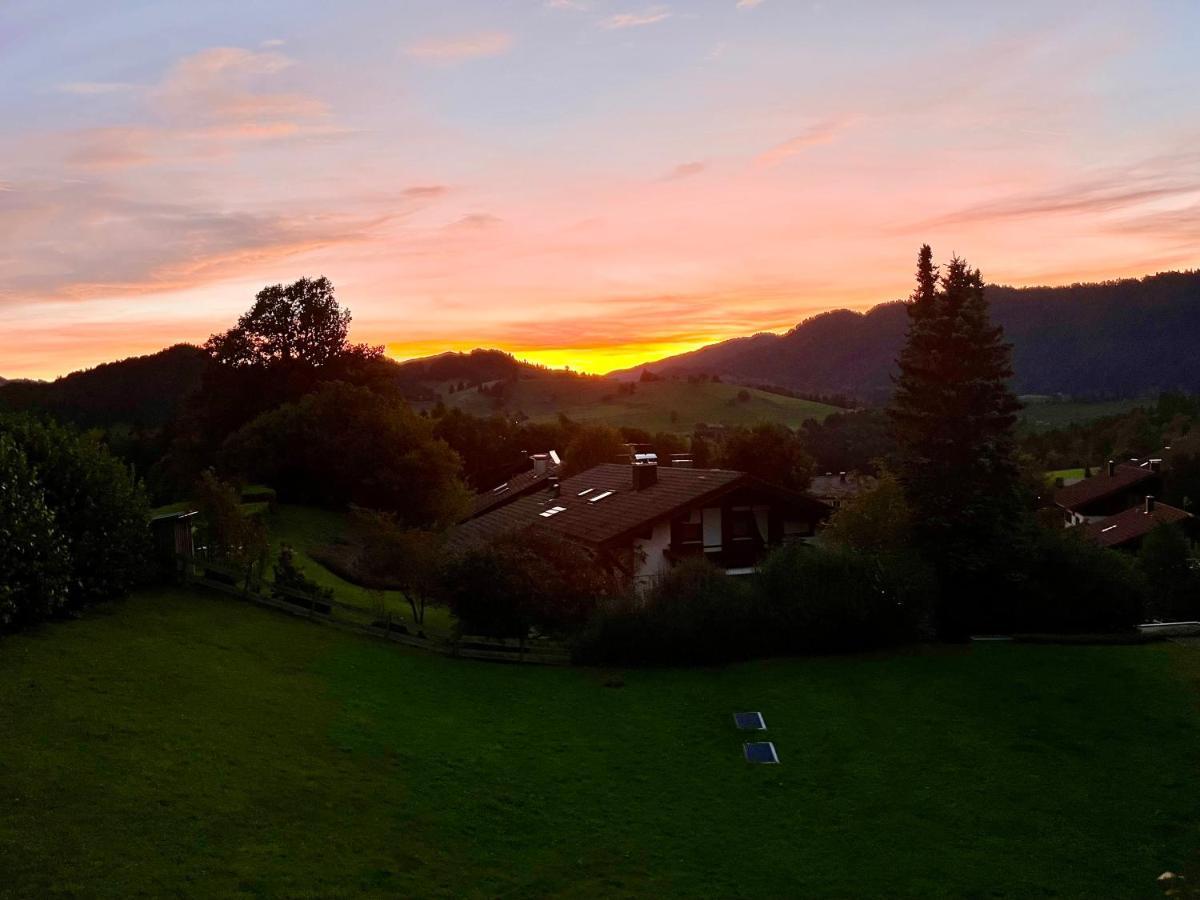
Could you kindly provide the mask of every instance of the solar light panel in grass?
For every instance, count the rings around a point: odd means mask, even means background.
[[[748,762],[762,764],[778,764],[779,760],[772,742],[749,742],[744,745],[745,757]]]
[[[740,730],[766,730],[765,722],[761,712],[755,712],[740,712],[734,714],[735,723]]]

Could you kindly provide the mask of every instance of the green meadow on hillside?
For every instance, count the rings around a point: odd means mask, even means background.
[[[1102,401],[1075,401],[1033,400],[1023,397],[1024,407],[1019,416],[1019,428],[1024,431],[1043,432],[1066,427],[1073,424],[1081,424],[1110,416],[1120,415],[1148,404],[1145,400],[1133,399]]]
[[[1155,876],[1190,863],[1200,838],[1196,651],[1176,646],[1060,647],[996,643],[878,655],[766,661],[719,669],[611,671],[475,663],[412,652],[211,594],[160,589],[88,614],[0,639],[0,897],[263,896],[604,897],[681,896],[1156,896]],[[732,711],[761,709],[783,764],[757,767],[744,763]]]
[[[484,417],[503,409],[513,414],[521,413],[535,420],[551,420],[561,413],[577,421],[641,428],[650,431],[691,432],[697,424],[752,425],[766,420],[797,428],[805,419],[823,419],[838,408],[832,406],[725,383],[689,383],[685,381],[638,382],[633,385],[633,393],[621,393],[630,386],[615,381],[552,372],[516,381],[500,406],[495,398],[471,388],[449,394],[446,384],[441,386],[442,401],[449,407]],[[744,391],[749,399],[739,400],[739,393]]]

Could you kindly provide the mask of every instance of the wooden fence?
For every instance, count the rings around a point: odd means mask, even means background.
[[[550,665],[567,665],[570,661],[567,649],[543,637],[524,641],[481,636],[441,634],[414,634],[407,624],[392,617],[321,595],[275,585],[262,577],[259,566],[246,567],[222,561],[180,555],[178,569],[185,584],[219,591],[238,598],[293,615],[329,624],[339,628],[430,652],[469,659]]]

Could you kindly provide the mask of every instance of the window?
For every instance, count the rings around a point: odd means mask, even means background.
[[[605,491],[589,499],[588,503],[595,503],[600,501],[610,496],[615,492],[611,491]]]
[[[759,538],[758,530],[753,511],[750,507],[733,507],[729,512],[728,519],[731,541],[751,541]]]
[[[590,487],[578,492],[577,496],[585,496],[595,490],[593,487]]]
[[[551,517],[565,510],[565,507],[559,506],[554,506],[540,513],[540,517]]]
[[[699,510],[693,510],[686,519],[675,520],[672,524],[672,544],[679,546],[688,544],[701,545],[703,541],[701,514]]]

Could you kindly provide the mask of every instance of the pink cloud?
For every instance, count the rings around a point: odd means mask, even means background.
[[[616,14],[604,20],[601,24],[605,29],[621,29],[635,27],[641,27],[658,23],[663,21],[670,17],[671,13],[667,7],[655,6],[640,12],[633,12]]]
[[[504,54],[513,46],[513,39],[510,34],[503,32],[486,32],[446,38],[432,38],[423,40],[407,46],[404,52],[410,57],[425,61],[449,63]]]
[[[775,146],[756,157],[755,163],[761,167],[773,167],[813,146],[831,143],[848,126],[848,120],[840,118],[829,118],[814,123],[792,138]]]

